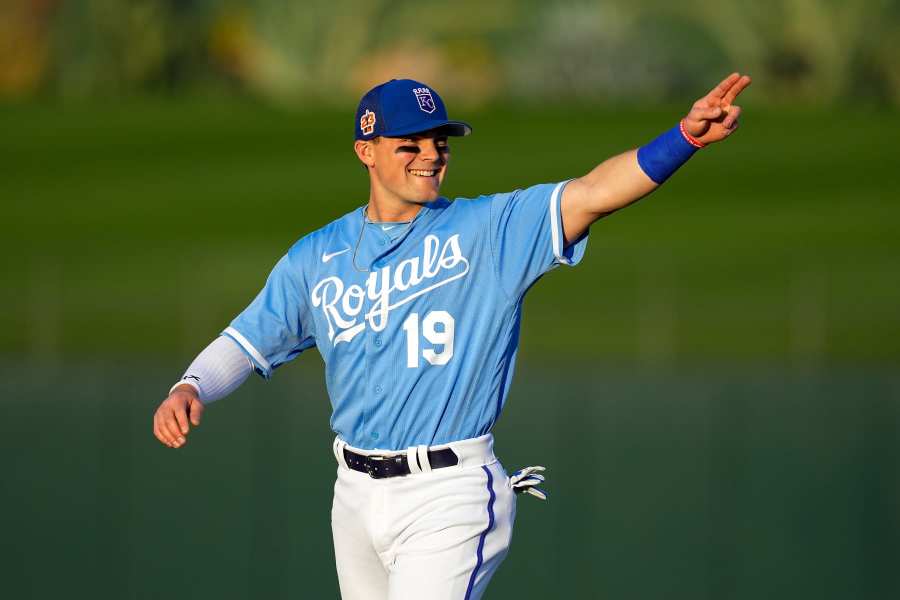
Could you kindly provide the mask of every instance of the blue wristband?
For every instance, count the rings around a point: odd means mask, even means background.
[[[682,129],[681,122],[649,143],[639,148],[637,154],[638,163],[642,170],[657,184],[661,184],[665,181],[695,153],[702,145],[689,141]]]

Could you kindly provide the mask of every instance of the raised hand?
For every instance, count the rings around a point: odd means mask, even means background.
[[[741,113],[741,107],[733,104],[738,95],[752,83],[749,76],[732,73],[715,87],[705,96],[697,101],[682,122],[685,131],[704,145],[721,141],[733,133],[739,126],[739,117]]]
[[[193,387],[186,385],[178,385],[160,405],[154,415],[153,424],[153,431],[156,437],[164,444],[173,448],[178,448],[186,443],[186,438],[191,425],[199,426],[204,407]]]

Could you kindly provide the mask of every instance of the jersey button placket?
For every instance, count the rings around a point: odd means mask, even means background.
[[[361,425],[363,434],[373,440],[378,439],[373,436],[370,428],[376,420],[379,398],[373,392],[373,385],[374,371],[376,367],[376,360],[371,343],[372,334],[371,322],[366,320],[364,329],[358,342],[362,344],[365,381],[361,399],[363,403]],[[362,316],[369,314],[373,306],[373,301],[366,293],[363,298]],[[371,271],[374,267],[375,258],[369,263]]]
[[[390,381],[391,371],[389,348],[389,332],[395,325],[392,315],[388,315],[385,330],[374,331],[368,322],[365,332],[365,347],[367,382],[368,386],[365,426],[371,443],[377,444],[385,434],[383,419],[389,408],[385,406],[388,392],[386,384]],[[399,242],[390,242],[385,234],[379,232],[382,236],[378,242],[379,248],[371,264],[372,271],[379,271],[386,268],[391,268],[391,256]],[[368,314],[372,309],[373,302],[367,295],[365,301],[365,313]],[[380,277],[381,273],[375,275]]]

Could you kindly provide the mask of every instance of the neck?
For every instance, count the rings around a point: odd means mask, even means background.
[[[397,199],[392,201],[388,201],[371,194],[367,208],[367,216],[370,221],[379,222],[407,222],[413,220],[422,208],[421,204],[401,200]]]

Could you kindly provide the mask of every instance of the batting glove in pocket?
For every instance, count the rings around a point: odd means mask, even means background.
[[[545,490],[537,487],[545,481],[545,477],[540,472],[546,469],[542,466],[530,466],[518,470],[510,476],[509,482],[515,493],[520,494],[522,493],[534,496],[542,500],[546,500],[548,496]]]

